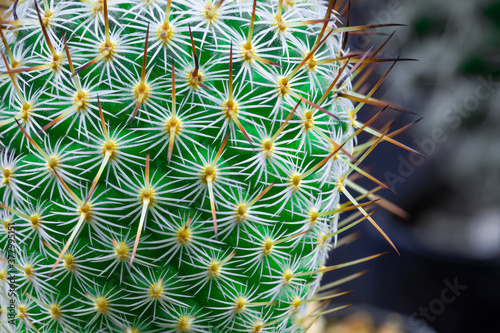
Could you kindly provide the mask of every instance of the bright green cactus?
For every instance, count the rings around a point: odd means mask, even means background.
[[[396,141],[356,119],[357,112],[365,103],[384,107],[386,103],[371,97],[375,89],[365,96],[352,90],[351,77],[365,68],[381,50],[358,54],[345,52],[346,33],[377,27],[372,26],[340,28],[340,12],[349,13],[347,1],[278,1],[144,0],[133,2],[122,0],[42,1],[18,1],[2,18],[1,113],[1,217],[6,234],[2,241],[2,332],[295,332],[308,330],[307,307],[312,300],[328,302],[334,295],[325,290],[318,294],[322,274],[343,265],[325,267],[329,252],[337,245],[337,236],[367,217],[388,239],[367,213],[367,204],[377,197],[347,178],[355,171],[367,176],[358,164],[381,140]],[[375,136],[373,140],[356,147],[356,136],[362,129]],[[18,292],[9,296],[8,273],[17,275]],[[356,208],[360,212],[339,223],[339,213]],[[15,228],[16,246],[8,247],[8,227]],[[15,321],[6,316],[11,298],[15,303]],[[12,269],[5,263],[12,250],[17,253]],[[325,308],[321,307],[309,317],[314,319]]]

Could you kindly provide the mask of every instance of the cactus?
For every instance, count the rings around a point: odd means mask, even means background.
[[[385,110],[401,108],[372,97],[379,83],[366,96],[355,91],[368,77],[359,75],[355,87],[350,81],[371,63],[398,60],[375,58],[381,49],[353,54],[345,50],[348,34],[382,26],[349,26],[350,1],[270,1],[152,0],[130,1],[114,0],[18,1],[2,15],[1,115],[1,216],[5,233],[2,239],[2,332],[304,332],[332,298],[343,295],[319,286],[325,272],[376,257],[372,256],[348,263],[325,266],[331,249],[350,239],[336,240],[339,235],[366,218],[396,248],[371,217],[373,202],[391,208],[390,204],[347,178],[356,171],[377,183],[377,190],[388,187],[362,170],[360,163],[382,140],[398,144],[388,126],[380,132],[369,125]],[[355,116],[365,103],[382,109],[368,123],[361,123]],[[375,138],[357,146],[356,136],[364,130]],[[8,276],[16,276],[17,291],[11,294]],[[321,301],[321,307],[306,315],[310,302]],[[339,221],[340,213],[350,210],[359,212]],[[347,25],[340,23],[346,15]]]

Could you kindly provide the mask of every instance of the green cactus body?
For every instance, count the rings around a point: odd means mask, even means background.
[[[342,48],[344,33],[334,29],[338,23],[332,2],[314,1],[152,1],[26,1],[19,1],[2,26],[1,128],[2,145],[0,164],[3,175],[0,191],[2,220],[7,235],[9,225],[15,227],[17,244],[16,271],[18,282],[15,327],[10,329],[3,314],[4,332],[294,332],[305,330],[306,309],[319,286],[329,252],[337,242],[340,199],[348,174],[354,170],[356,110],[351,101],[339,94],[351,94],[350,67]],[[2,280],[5,284],[7,264],[2,262]],[[8,238],[2,240],[5,258]],[[2,293],[4,310],[9,298]]]

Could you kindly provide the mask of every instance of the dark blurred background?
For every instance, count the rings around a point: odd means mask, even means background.
[[[327,332],[460,332],[500,332],[500,1],[484,0],[353,0],[352,25],[366,24],[403,23],[406,27],[380,30],[390,33],[396,31],[382,57],[402,56],[420,61],[398,63],[375,97],[393,102],[416,112],[417,116],[387,112],[378,124],[379,128],[391,119],[397,117],[395,129],[422,117],[422,121],[396,139],[426,154],[425,160],[386,142],[377,147],[363,165],[370,167],[372,175],[383,181],[391,181],[397,196],[385,191],[383,195],[409,212],[412,218],[404,220],[385,212],[376,213],[375,218],[397,246],[402,255],[397,255],[368,222],[356,229],[362,235],[355,243],[338,248],[331,253],[330,264],[340,263],[380,252],[389,251],[387,255],[355,267],[327,274],[326,279],[331,281],[367,268],[370,273],[344,285],[343,290],[355,290],[335,305],[351,303],[355,305],[328,316]],[[351,36],[349,42],[352,50],[363,49],[382,43],[388,36]],[[366,121],[378,111],[375,107],[359,113],[359,118]],[[373,84],[391,65],[378,65]],[[365,186],[376,187],[366,180]]]

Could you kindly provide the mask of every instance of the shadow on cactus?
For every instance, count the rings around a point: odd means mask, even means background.
[[[361,162],[383,140],[413,151],[392,138],[412,125],[391,132],[392,123],[377,131],[370,124],[388,109],[407,111],[373,96],[387,74],[370,90],[361,93],[358,88],[365,85],[373,67],[379,63],[406,60],[379,57],[383,45],[367,52],[347,52],[347,37],[391,25],[349,26],[350,1],[246,1],[159,0],[131,2],[119,0],[77,1],[18,1],[2,14],[1,32],[2,46],[0,132],[2,136],[0,206],[5,235],[2,240],[2,332],[304,332],[324,312],[332,298],[346,294],[332,292],[334,285],[319,286],[322,276],[329,271],[372,259],[379,255],[328,267],[324,266],[331,250],[352,240],[343,233],[366,219],[396,248],[372,217],[376,205],[400,211],[374,193],[388,187],[364,171]],[[365,104],[381,110],[365,124],[355,118]],[[354,183],[357,173],[375,182],[375,190],[365,189]],[[363,131],[374,137],[365,143],[357,145],[356,136]],[[315,300],[321,304],[306,315],[309,304]],[[16,277],[16,293],[9,284],[11,275]],[[347,211],[356,212],[341,220],[340,214]]]

